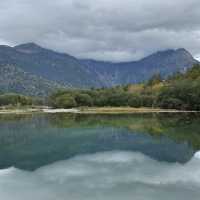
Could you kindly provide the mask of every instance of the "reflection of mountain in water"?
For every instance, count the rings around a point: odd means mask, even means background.
[[[199,120],[196,118],[188,122],[187,117],[183,116],[186,123],[180,117],[144,115],[94,115],[65,115],[42,115],[13,118],[0,118],[0,125],[1,130],[0,139],[0,168],[6,168],[10,166],[14,166],[18,168],[32,170],[44,165],[57,161],[67,159],[76,155],[100,152],[105,151],[121,150],[141,152],[157,160],[172,162],[186,162],[191,158],[199,144],[200,136],[196,131],[199,130]]]

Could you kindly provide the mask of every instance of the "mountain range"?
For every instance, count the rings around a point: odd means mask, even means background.
[[[125,62],[117,63],[107,62],[85,59],[79,59],[65,53],[61,53],[44,48],[34,43],[28,43],[13,47],[1,45],[0,48],[0,91],[7,92],[15,92],[35,96],[44,96],[61,87],[64,88],[79,88],[102,87],[108,87],[125,84],[136,83],[147,80],[155,73],[159,73],[164,77],[178,71],[183,71],[190,67],[197,62],[189,52],[185,49],[169,50],[157,52],[140,60],[132,62]]]

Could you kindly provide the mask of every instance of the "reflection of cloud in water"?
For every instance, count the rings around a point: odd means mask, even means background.
[[[200,160],[197,154],[191,161],[184,165],[155,161],[139,153],[125,152],[116,151],[114,152],[108,152],[76,157],[70,160],[58,162],[54,164],[43,167],[33,172],[28,172],[19,170],[12,168],[4,170],[0,170],[0,199],[5,200],[60,200],[109,200],[130,200],[154,200],[158,199],[167,200],[186,200],[190,199],[195,200],[199,200],[200,194]]]

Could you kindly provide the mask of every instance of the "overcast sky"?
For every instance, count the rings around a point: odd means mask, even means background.
[[[156,51],[172,48],[186,48],[196,57],[200,57],[200,0],[106,0],[0,0],[0,43],[12,45],[29,42],[34,42],[40,45],[83,58],[90,58],[102,60],[119,61],[137,60]]]

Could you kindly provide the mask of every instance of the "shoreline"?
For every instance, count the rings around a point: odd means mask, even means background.
[[[141,107],[141,108],[123,107],[100,107],[96,108],[96,107],[94,108],[84,108],[79,112],[82,114],[126,114],[143,113],[177,113],[199,113],[200,111],[193,111],[179,110],[169,109],[151,108],[147,108]]]
[[[37,108],[26,108],[0,109],[0,114],[25,114],[44,113],[54,114],[59,113],[66,113],[85,114],[125,114],[144,113],[200,113],[200,111],[193,111],[179,110],[169,109],[149,108],[141,108],[121,107],[100,107],[82,108],[62,109],[45,108],[41,107]]]

